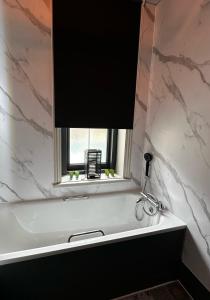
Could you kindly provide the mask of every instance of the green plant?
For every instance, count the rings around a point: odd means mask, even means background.
[[[110,174],[109,169],[105,169],[104,171],[106,176],[109,177],[109,172]]]
[[[113,178],[115,175],[115,170],[113,169],[109,169],[109,172]]]
[[[75,173],[74,171],[69,171],[70,180],[72,180]]]
[[[74,171],[74,173],[76,177],[77,181],[79,178],[80,172],[78,171]]]

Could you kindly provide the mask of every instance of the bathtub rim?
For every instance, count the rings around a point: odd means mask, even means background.
[[[56,255],[64,253],[82,250],[98,246],[102,246],[108,244],[131,240],[138,238],[142,238],[148,236],[156,235],[183,229],[186,229],[187,225],[181,220],[169,211],[165,211],[163,215],[164,220],[159,224],[143,228],[129,230],[118,233],[111,234],[100,237],[96,237],[73,242],[71,243],[64,243],[41,247],[23,250],[0,254],[0,266],[30,260]]]

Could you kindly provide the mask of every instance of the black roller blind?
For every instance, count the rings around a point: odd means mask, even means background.
[[[55,127],[86,128],[133,128],[133,119],[135,95],[140,22],[140,10],[141,6],[140,1],[131,0],[53,0],[53,35],[54,57],[54,91]]]

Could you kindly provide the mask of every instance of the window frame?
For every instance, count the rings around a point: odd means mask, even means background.
[[[69,163],[70,161],[69,156],[70,150],[69,152],[70,138],[70,132],[69,128],[61,128],[61,152],[62,156],[61,160],[62,166],[61,164],[62,169],[61,171],[63,176],[67,175],[68,171],[79,170],[81,174],[84,174],[85,170],[85,168],[84,164],[74,164],[70,165]],[[107,139],[107,151],[106,156],[107,160],[106,163],[102,163],[101,166],[102,170],[105,169],[115,169],[116,165],[117,157],[117,147],[118,133],[118,129],[106,129],[108,130]]]

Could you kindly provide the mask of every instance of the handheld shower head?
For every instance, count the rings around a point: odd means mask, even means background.
[[[149,153],[145,153],[144,156],[144,158],[146,162],[146,172],[145,173],[146,177],[149,177],[149,170],[150,162],[152,161],[153,157],[153,155]]]

